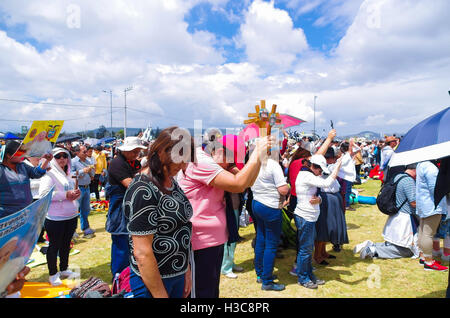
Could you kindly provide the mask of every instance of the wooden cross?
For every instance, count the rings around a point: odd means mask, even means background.
[[[259,128],[267,128],[267,134],[265,129],[261,130],[263,135],[270,135],[272,126],[278,123],[281,123],[281,119],[279,119],[279,113],[276,112],[277,105],[273,104],[270,114],[267,110],[265,106],[265,100],[261,100],[261,106],[257,105],[255,107],[256,113],[249,113],[248,116],[250,119],[244,121],[245,125],[254,123],[258,125]]]

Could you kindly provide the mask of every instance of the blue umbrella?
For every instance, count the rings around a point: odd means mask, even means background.
[[[11,140],[19,140],[24,139],[15,135],[10,132],[9,132],[7,133],[2,137],[0,137],[0,139]]]
[[[423,161],[439,159],[450,156],[450,107],[445,109],[425,119],[410,129],[402,139],[391,159],[389,163],[390,167],[406,165]]]
[[[117,139],[114,137],[103,137],[105,138],[100,139],[97,144],[97,145],[101,145],[102,144],[111,142]]]
[[[74,141],[77,140],[82,139],[82,137],[78,135],[68,135],[64,136],[60,136],[57,140],[57,143],[61,143]]]

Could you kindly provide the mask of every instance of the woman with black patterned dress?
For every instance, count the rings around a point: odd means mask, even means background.
[[[177,127],[171,127],[162,131],[157,139],[151,146],[148,157],[148,166],[135,176],[125,195],[123,205],[125,214],[128,220],[127,227],[129,233],[130,255],[130,287],[135,298],[144,297],[161,297],[180,298],[189,295],[192,283],[190,264],[192,225],[190,221],[193,212],[191,204],[173,177],[182,169],[186,169],[187,161],[174,160],[172,153],[176,153],[182,156],[188,155],[191,160],[193,142],[191,138],[178,138],[172,141],[172,135],[177,133]],[[174,148],[182,151],[173,152]]]

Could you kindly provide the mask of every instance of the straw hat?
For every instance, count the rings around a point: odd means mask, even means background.
[[[397,141],[397,138],[393,136],[388,136],[387,138],[386,136],[385,143],[389,143],[395,141]]]

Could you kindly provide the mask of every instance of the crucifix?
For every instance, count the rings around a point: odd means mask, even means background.
[[[255,113],[249,113],[248,116],[250,119],[244,121],[244,124],[250,124],[255,123],[260,128],[260,132],[261,136],[266,136],[271,134],[271,128],[278,123],[281,123],[281,119],[279,119],[279,113],[276,112],[277,105],[273,104],[270,114],[265,105],[265,100],[261,100],[260,103],[262,105],[255,105]]]

